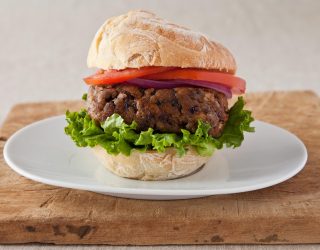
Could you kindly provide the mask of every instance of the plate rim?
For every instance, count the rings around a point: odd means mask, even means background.
[[[3,153],[5,161],[12,170],[25,177],[32,180],[46,184],[60,187],[91,191],[100,193],[117,194],[140,195],[169,196],[205,196],[209,195],[232,194],[253,191],[269,187],[283,182],[291,178],[300,172],[305,167],[308,157],[308,152],[306,147],[299,137],[287,130],[278,126],[259,120],[255,120],[254,123],[260,123],[280,130],[288,135],[293,137],[303,151],[303,157],[300,161],[298,167],[279,178],[273,179],[270,181],[257,184],[238,187],[232,187],[225,189],[218,190],[216,189],[171,189],[162,189],[132,188],[118,187],[95,185],[90,186],[87,184],[81,184],[49,179],[31,173],[18,166],[10,159],[8,149],[15,139],[26,130],[31,129],[41,123],[49,122],[53,120],[64,118],[64,115],[58,115],[37,121],[25,126],[11,135],[4,145]]]

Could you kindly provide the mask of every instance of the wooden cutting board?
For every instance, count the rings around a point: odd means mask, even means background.
[[[185,244],[230,244],[234,243],[267,244],[320,243],[320,99],[312,91],[301,92],[274,92],[251,94],[247,95],[248,106],[252,109],[256,119],[272,123],[291,131],[301,138],[307,147],[309,155],[307,165],[302,172],[290,180],[272,187],[256,191],[231,195],[221,195],[189,200],[163,201],[132,200],[102,195],[90,192],[55,187],[35,182],[18,175],[8,167],[1,156],[0,161],[0,243],[25,243],[34,242],[64,244],[101,244],[124,245]],[[64,113],[66,109],[77,110],[82,104],[78,102],[48,102],[42,103],[17,104],[11,111],[0,132],[0,144],[1,150],[11,134],[28,124],[43,118]]]

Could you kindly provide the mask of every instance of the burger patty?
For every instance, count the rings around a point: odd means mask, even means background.
[[[211,89],[201,88],[183,87],[168,89],[155,89],[151,88],[145,89],[130,85],[121,84],[112,86],[91,86],[89,90],[87,101],[87,109],[91,118],[102,123],[108,117],[115,113],[119,114],[127,124],[131,124],[134,120],[138,125],[137,129],[140,131],[146,130],[150,127],[159,132],[166,132],[179,133],[181,129],[186,129],[193,133],[197,128],[199,119],[210,124],[212,128],[208,133],[214,137],[218,137],[222,132],[225,124],[228,118],[228,104],[225,95]]]

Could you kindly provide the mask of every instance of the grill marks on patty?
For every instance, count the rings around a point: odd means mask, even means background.
[[[126,123],[130,124],[133,121],[137,122],[139,131],[146,130],[150,127],[159,132],[166,132],[179,133],[182,128],[194,133],[197,127],[197,123],[199,119],[210,124],[212,128],[209,133],[215,137],[220,135],[228,118],[228,104],[225,95],[210,89],[202,88],[183,87],[168,89],[155,89],[151,88],[145,89],[130,85],[121,84],[112,86],[91,86],[88,93],[87,106],[89,115],[96,121],[102,122],[114,113],[121,115]]]

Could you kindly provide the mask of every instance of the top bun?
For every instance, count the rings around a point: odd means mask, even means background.
[[[89,50],[87,61],[88,67],[95,67],[106,70],[111,69],[121,70],[127,68],[138,68],[148,66],[181,67],[182,68],[199,68],[211,70],[215,70],[234,74],[236,70],[236,63],[231,53],[225,47],[218,43],[209,40],[206,36],[202,34],[172,23],[158,17],[153,13],[141,10],[136,10],[120,16],[108,19],[101,27],[96,34]]]

